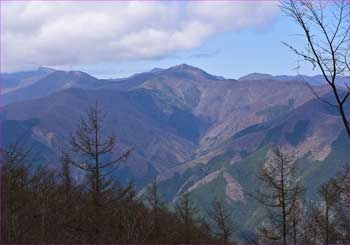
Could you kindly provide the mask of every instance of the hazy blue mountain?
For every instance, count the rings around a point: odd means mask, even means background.
[[[19,89],[34,83],[39,80],[43,78],[54,71],[53,69],[42,67],[41,67],[36,70],[32,71],[28,71],[11,73],[2,73],[1,76],[1,80],[2,94]]]
[[[299,81],[306,82],[314,86],[325,85],[326,81],[323,75],[308,76],[304,75],[298,75],[294,76],[282,75],[272,76],[274,75],[259,73],[253,73],[246,75],[239,78],[238,80],[242,81],[253,80],[267,80],[288,81]],[[337,81],[338,85],[343,87],[345,82],[349,83],[350,79],[350,77],[348,76],[338,76]]]
[[[15,102],[40,98],[61,90],[73,87],[89,88],[93,88],[100,85],[100,80],[97,79],[85,73],[77,71],[72,71],[68,72],[64,71],[51,71],[48,73],[44,73],[44,76],[39,76],[38,79],[29,85],[7,93],[2,96],[2,101],[4,105],[6,105]],[[43,73],[39,70],[35,74],[39,73],[41,74]]]
[[[133,180],[141,192],[154,175],[159,175],[160,187],[164,198],[171,203],[183,193],[188,192],[203,211],[215,195],[221,195],[231,204],[239,218],[247,222],[243,225],[247,227],[257,220],[250,220],[251,212],[257,212],[255,204],[246,198],[244,193],[253,189],[256,184],[256,175],[273,146],[279,145],[297,158],[300,169],[300,175],[309,189],[308,195],[312,196],[320,182],[334,174],[349,157],[349,148],[337,112],[318,100],[302,81],[288,76],[271,77],[265,74],[254,74],[238,80],[224,78],[209,74],[198,68],[183,64],[165,69],[157,69],[125,78],[100,80],[81,72],[68,72],[58,71],[52,72],[29,86],[2,96],[9,104],[3,108],[3,129],[5,137],[4,146],[21,137],[44,152],[44,159],[53,165],[58,164],[55,160],[60,152],[66,148],[70,132],[74,131],[81,116],[89,105],[99,101],[109,113],[105,123],[106,132],[116,132],[120,148],[117,153],[134,145],[135,150],[130,159],[121,165],[115,174],[122,183]],[[331,100],[327,86],[315,86],[315,91]]]
[[[275,78],[273,76],[269,74],[259,73],[251,73],[249,74],[248,74],[239,78],[238,80],[244,81],[247,80],[260,80],[267,79],[271,79]]]

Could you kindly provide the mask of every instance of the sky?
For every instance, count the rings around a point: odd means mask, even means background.
[[[318,71],[313,71],[311,66],[300,62],[294,53],[281,43],[281,40],[302,48],[304,42],[303,37],[296,35],[301,32],[296,25],[279,10],[278,1],[230,1],[118,1],[59,1],[15,1],[1,2],[1,72],[12,72],[36,69],[43,66],[66,70],[80,70],[100,78],[112,78],[123,77],[155,68],[165,68],[184,63],[198,67],[210,73],[228,78],[238,78],[244,75],[255,72],[277,75],[292,75],[301,74],[314,75]]]

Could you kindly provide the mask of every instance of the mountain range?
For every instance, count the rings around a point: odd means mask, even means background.
[[[136,148],[129,160],[120,166],[114,174],[122,183],[133,181],[141,195],[149,182],[157,175],[162,196],[169,203],[173,203],[184,193],[190,193],[193,200],[202,210],[206,210],[211,200],[217,196],[225,198],[232,206],[237,218],[243,220],[242,233],[255,222],[259,222],[259,210],[254,202],[244,194],[254,190],[256,186],[256,175],[273,147],[280,146],[296,159],[300,177],[304,182],[308,190],[307,195],[314,197],[320,183],[333,176],[350,156],[349,146],[340,119],[336,110],[320,101],[305,84],[305,79],[312,84],[316,93],[328,100],[333,100],[321,76],[274,76],[256,73],[247,75],[236,80],[213,75],[193,66],[183,64],[165,69],[155,69],[125,78],[111,79],[98,79],[86,73],[78,71],[62,71],[45,68],[40,68],[36,71],[7,74],[2,74],[2,142],[5,146],[16,140],[21,139],[41,152],[42,162],[57,168],[59,154],[67,148],[70,134],[74,131],[81,117],[89,106],[97,101],[104,106],[108,114],[104,125],[107,133],[116,132],[119,147],[116,154],[130,147]],[[339,81],[349,79],[342,76]]]

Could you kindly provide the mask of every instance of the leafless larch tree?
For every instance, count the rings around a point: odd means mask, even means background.
[[[112,173],[120,162],[128,158],[131,151],[131,149],[122,154],[118,157],[113,159],[113,155],[116,145],[116,138],[114,135],[104,136],[101,130],[102,121],[105,119],[106,115],[103,107],[97,103],[87,109],[87,118],[82,118],[78,127],[78,128],[73,136],[72,134],[70,143],[72,148],[72,152],[76,155],[73,159],[72,154],[66,154],[66,160],[74,166],[87,172],[89,177],[92,193],[94,215],[93,220],[94,232],[94,236],[98,237],[101,228],[100,219],[100,211],[102,210],[103,204],[102,200],[104,199],[103,194],[108,191],[112,184],[106,176]]]
[[[300,209],[300,203],[304,190],[302,184],[296,179],[294,177],[296,166],[295,161],[291,157],[284,153],[280,149],[276,149],[273,153],[272,157],[265,163],[259,175],[257,176],[261,187],[257,189],[255,194],[249,194],[261,204],[266,207],[270,219],[262,225],[259,230],[260,235],[263,242],[280,242],[284,244],[290,243],[291,237],[293,241],[298,234],[294,234],[297,230],[297,223],[295,219],[297,215],[297,209]]]

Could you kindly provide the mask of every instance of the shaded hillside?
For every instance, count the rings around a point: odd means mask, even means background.
[[[41,67],[36,70],[32,71],[19,72],[13,73],[5,73],[1,74],[1,88],[2,88],[1,92],[2,94],[18,90],[25,87],[35,83],[36,82],[45,77],[51,73],[55,71],[54,70],[47,68]]]
[[[99,80],[85,73],[77,71],[65,72],[67,71],[52,71],[44,76],[40,76],[36,81],[31,84],[7,93],[2,96],[2,101],[3,105],[6,105],[15,102],[23,101],[28,100],[35,99],[47,96],[55,92],[65,89],[73,87],[89,88],[93,88],[99,85]]]
[[[109,115],[106,122],[107,132],[116,132],[120,150],[134,146],[135,151],[127,165],[120,167],[116,174],[124,184],[133,179],[139,188],[144,187],[158,173],[165,189],[164,193],[168,201],[175,201],[178,195],[187,191],[195,192],[216,179],[221,179],[216,188],[223,187],[222,193],[237,201],[235,195],[241,196],[246,189],[230,168],[239,168],[238,173],[247,165],[242,164],[249,159],[259,159],[249,163],[253,168],[257,168],[272,145],[281,145],[303,162],[317,162],[319,167],[304,169],[310,172],[324,171],[333,159],[343,159],[345,153],[343,149],[345,142],[341,140],[341,127],[337,113],[318,101],[302,81],[267,79],[265,75],[261,80],[252,79],[236,80],[220,78],[188,65],[180,65],[166,69],[157,69],[149,72],[137,74],[128,78],[113,80],[98,80],[84,73],[78,72],[54,72],[29,87],[18,90],[13,96],[13,100],[25,100],[18,103],[12,103],[4,108],[5,123],[2,125],[7,133],[7,143],[17,138],[24,128],[31,141],[47,147],[48,151],[58,153],[64,149],[70,133],[74,131],[80,116],[89,105],[99,101],[105,107]],[[318,94],[325,94],[327,90],[323,87],[316,87]],[[310,179],[316,179],[317,176],[305,174]],[[35,124],[23,127],[34,120]]]
[[[121,149],[134,146],[135,150],[127,166],[133,174],[129,178],[136,176],[144,176],[155,171],[148,168],[152,166],[158,172],[187,160],[193,156],[195,130],[188,133],[180,129],[186,125],[191,125],[195,128],[200,128],[201,120],[183,111],[176,109],[170,113],[164,113],[150,95],[142,96],[143,90],[136,90],[129,93],[104,90],[94,91],[78,89],[68,89],[45,98],[13,104],[6,107],[4,111],[5,120],[4,131],[8,131],[7,125],[16,126],[5,122],[15,121],[19,122],[32,119],[36,121],[35,125],[27,128],[27,134],[56,152],[62,151],[69,140],[69,134],[74,131],[81,116],[89,105],[99,101],[106,109],[109,115],[106,121],[106,131],[115,132]],[[7,141],[15,140],[17,133],[7,137]],[[11,132],[18,132],[19,129],[12,129]]]

